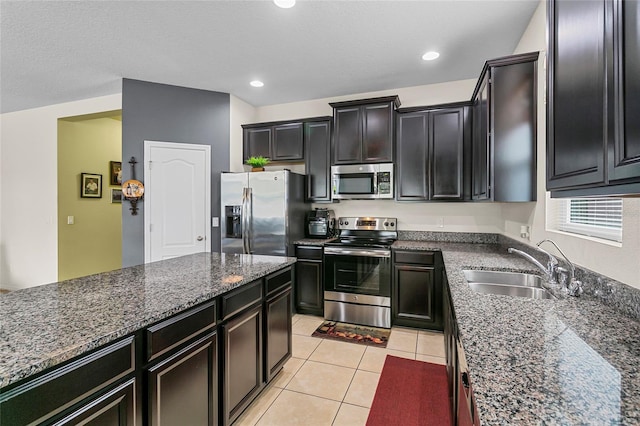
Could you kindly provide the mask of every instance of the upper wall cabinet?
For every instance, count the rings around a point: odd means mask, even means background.
[[[536,148],[537,108],[536,104],[537,86],[537,66],[538,52],[533,52],[505,57],[487,61],[472,97],[473,109],[472,172],[472,199],[477,200],[488,200],[502,202],[523,202],[536,200]]]
[[[305,157],[306,187],[306,202],[331,202],[330,167],[330,153],[332,122],[331,117],[321,117],[316,120],[304,122]]]
[[[268,157],[273,161],[302,161],[304,158],[303,121],[297,121],[295,122],[288,122],[266,123],[243,125],[243,160],[246,161],[249,157],[256,156]]]
[[[640,35],[639,28],[640,6],[637,0],[599,0],[595,1],[551,0],[548,4],[549,47],[547,97],[547,188],[554,197],[640,194],[640,90]]]
[[[394,158],[395,109],[401,105],[398,96],[385,97],[343,102],[330,103],[334,110],[333,158],[332,164],[347,164],[392,162]]]
[[[404,201],[451,200],[463,200],[469,196],[469,174],[464,171],[471,168],[465,163],[469,160],[471,135],[469,103],[437,106],[425,108],[412,108],[398,111],[397,140],[397,180],[396,200]]]

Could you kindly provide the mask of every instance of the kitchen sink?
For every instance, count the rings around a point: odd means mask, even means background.
[[[534,299],[551,299],[555,297],[542,286],[544,281],[540,276],[524,273],[494,271],[478,270],[463,270],[464,274],[470,288],[477,293],[504,295]]]

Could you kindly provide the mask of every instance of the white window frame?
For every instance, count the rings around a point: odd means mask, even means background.
[[[581,237],[586,237],[592,239],[600,240],[609,244],[621,245],[622,241],[623,221],[623,200],[619,198],[570,198],[566,199],[548,199],[547,218],[547,226],[549,230],[562,232]],[[580,218],[575,216],[575,209],[572,211],[572,202],[579,201],[595,209],[605,207],[612,208],[612,214],[606,214],[601,210],[601,214],[590,212],[585,217],[583,221],[601,222],[599,224],[580,223]],[[609,226],[604,224],[609,222]]]

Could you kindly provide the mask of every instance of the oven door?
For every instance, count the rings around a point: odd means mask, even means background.
[[[324,252],[325,291],[369,295],[383,297],[390,297],[391,277],[391,250],[383,249],[349,248],[337,247],[325,247]]]

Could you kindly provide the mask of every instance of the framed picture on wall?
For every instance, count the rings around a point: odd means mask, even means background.
[[[110,161],[110,185],[115,186],[120,186],[122,183],[122,163],[117,161]]]
[[[111,191],[111,203],[122,203],[122,189],[118,189],[112,188]]]
[[[80,194],[82,198],[102,198],[102,174],[81,173],[81,194]]]

